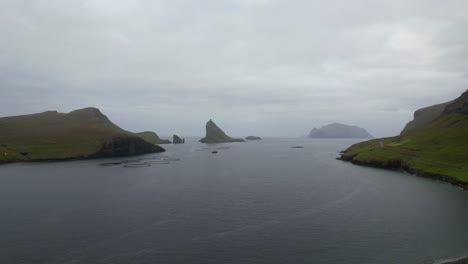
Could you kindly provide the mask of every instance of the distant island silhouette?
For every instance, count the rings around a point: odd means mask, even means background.
[[[372,138],[373,136],[368,132],[365,129],[355,126],[346,125],[338,123],[334,123],[322,127],[318,129],[316,128],[311,130],[308,136],[310,138]]]

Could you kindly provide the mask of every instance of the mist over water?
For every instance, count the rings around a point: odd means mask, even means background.
[[[374,264],[379,263],[420,264],[467,254],[468,192],[444,183],[394,172],[356,166],[336,160],[338,152],[357,140],[266,139],[256,142],[206,145],[191,140],[185,145],[166,145],[167,152],[136,157],[140,162],[151,161],[150,166],[133,167],[118,162],[135,159],[128,158],[52,163],[13,164],[0,166],[0,263],[74,263],[130,263],[135,264],[158,263],[344,263]],[[111,166],[101,166],[102,163],[117,163]],[[290,146],[305,146],[295,150]]]

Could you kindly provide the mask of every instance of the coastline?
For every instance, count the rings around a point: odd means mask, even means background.
[[[443,260],[434,262],[434,264],[468,264],[468,257],[460,257],[462,258],[457,258],[453,259]]]
[[[33,159],[18,160],[2,161],[0,159],[0,166],[9,164],[18,163],[30,163],[51,162],[63,162],[72,161],[89,160],[93,160],[109,158],[126,157],[131,157],[148,154],[157,153],[161,153],[167,151],[163,148],[161,148],[162,150],[148,152],[144,152],[132,154],[124,155],[100,155],[80,156],[76,157],[58,158]]]
[[[353,157],[345,157],[342,152],[340,157],[336,159],[345,162],[349,162],[355,165],[367,167],[377,168],[389,170],[402,172],[403,173],[407,173],[415,176],[422,177],[449,183],[456,186],[465,189],[463,190],[468,190],[468,182],[464,182],[452,177],[447,175],[437,174],[427,172],[411,168],[403,162],[387,163],[386,164],[376,161],[365,162],[359,161],[354,160]]]

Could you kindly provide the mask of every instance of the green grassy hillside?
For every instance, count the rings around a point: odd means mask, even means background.
[[[342,153],[342,159],[358,164],[394,169],[404,170],[421,175],[441,178],[448,177],[445,180],[463,183],[468,183],[468,115],[456,111],[442,113],[431,122],[423,122],[406,130],[399,136],[389,138],[377,139],[364,142],[353,145]],[[454,107],[453,103],[446,106],[452,108]],[[468,99],[468,92],[463,95]]]
[[[86,108],[71,112],[67,114],[50,111],[38,114],[8,117],[0,118],[0,162],[59,159],[86,158],[129,155],[165,151],[161,147],[152,145],[130,132],[123,130],[114,124],[96,108]]]

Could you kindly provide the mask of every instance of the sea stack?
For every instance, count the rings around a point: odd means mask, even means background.
[[[183,144],[185,140],[174,134],[173,137],[173,144]]]
[[[205,143],[217,143],[236,142],[245,142],[245,140],[237,138],[232,138],[225,134],[226,133],[222,130],[210,119],[206,124],[206,136],[200,140],[200,142]]]

